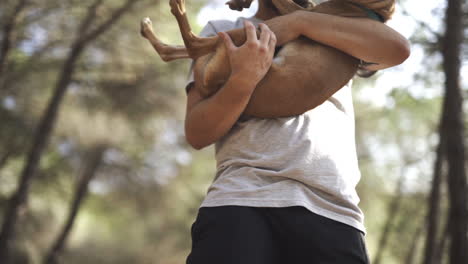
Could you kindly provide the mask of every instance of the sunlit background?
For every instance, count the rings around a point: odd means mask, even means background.
[[[185,59],[164,64],[146,40],[139,35],[139,19],[146,16],[151,17],[156,33],[164,42],[182,44],[176,21],[170,12],[167,1],[119,0],[98,1],[94,0],[3,0],[0,4],[0,42],[8,37],[10,45],[0,51],[0,222],[4,224],[10,213],[8,209],[23,176],[30,173],[26,202],[17,208],[9,246],[12,263],[144,263],[169,264],[184,263],[191,246],[190,229],[200,204],[214,175],[215,167],[212,146],[196,152],[185,141],[183,127],[185,108],[185,87],[190,61]],[[442,56],[439,38],[445,31],[444,20],[446,0],[413,1],[401,0],[393,19],[388,24],[412,41],[412,56],[402,65],[379,72],[370,79],[356,79],[353,87],[356,116],[356,136],[362,179],[358,187],[368,232],[366,239],[373,263],[394,264],[422,263],[427,234],[426,227],[430,194],[439,135],[439,127],[445,79],[442,69]],[[241,13],[231,10],[220,0],[187,0],[188,15],[194,31],[198,33],[207,21],[215,19],[234,19],[240,15],[250,17],[256,12],[256,2]],[[447,184],[442,177],[437,242],[441,263],[448,263],[449,243],[445,229],[449,207]],[[467,95],[468,77],[467,52],[464,48],[461,73],[463,94]],[[467,2],[464,2],[464,30],[468,27]],[[51,110],[54,100],[58,102],[55,115]],[[90,7],[99,2],[93,13],[89,14]],[[57,95],[60,89],[64,90],[63,97]]]

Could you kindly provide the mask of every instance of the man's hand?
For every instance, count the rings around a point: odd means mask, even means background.
[[[261,31],[260,38],[257,39],[256,31],[254,25],[248,21],[244,22],[246,37],[246,41],[241,47],[236,47],[230,38],[228,34],[220,31],[219,35],[223,40],[227,51],[231,67],[231,77],[245,80],[248,89],[253,89],[256,85],[265,75],[271,66],[276,44],[276,38],[274,33],[264,24],[259,25]]]
[[[232,73],[226,83],[213,95],[207,98],[203,98],[196,89],[197,85],[201,85],[201,81],[195,79],[195,88],[190,90],[188,94],[187,108],[185,126],[186,141],[198,150],[217,141],[228,132],[242,114],[250,99],[251,95],[259,81],[263,78],[268,71],[271,65],[276,42],[276,38],[273,32],[264,24],[260,24],[261,33],[259,39],[257,39],[255,27],[249,22],[245,22],[245,28],[247,39],[245,43],[237,48],[227,34],[221,32],[220,35],[224,41],[230,61]]]

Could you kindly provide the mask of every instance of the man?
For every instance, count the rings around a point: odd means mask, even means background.
[[[273,119],[247,118],[241,116],[257,83],[263,78],[272,62],[275,46],[289,41],[301,35],[341,50],[359,59],[373,63],[367,70],[376,70],[400,64],[410,55],[407,40],[384,24],[365,18],[346,18],[308,12],[296,12],[279,17],[270,0],[259,0],[259,9],[253,18],[246,19],[240,18],[237,22],[218,21],[210,22],[203,31],[202,35],[220,34],[227,48],[232,71],[230,77],[221,89],[211,97],[202,98],[196,89],[200,82],[196,80],[188,85],[188,94],[185,129],[187,141],[197,150],[216,142],[217,173],[192,227],[192,250],[187,259],[188,264],[208,264],[212,263],[237,264],[369,263],[363,237],[365,232],[362,213],[358,206],[359,199],[354,189],[360,178],[357,162],[354,138],[354,118],[350,87],[346,86],[321,105],[299,116]],[[228,35],[221,32],[245,25],[247,40],[243,46],[235,47]],[[271,27],[285,27],[289,30],[274,30],[282,35],[275,35],[262,21],[276,17]],[[257,40],[254,24],[259,25],[261,33]]]

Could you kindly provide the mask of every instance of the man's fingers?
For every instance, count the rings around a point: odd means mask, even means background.
[[[257,40],[257,37],[255,27],[250,21],[245,20],[244,23],[245,30],[247,42],[255,40]]]
[[[236,49],[237,48],[232,41],[230,37],[227,33],[223,32],[219,32],[218,35],[220,37],[221,37],[228,51],[232,51]]]
[[[270,36],[268,46],[270,51],[272,51],[274,53],[277,41],[276,35],[272,32],[270,32]]]
[[[261,23],[259,26],[261,30],[260,37],[260,45],[266,47],[267,47],[270,40],[271,33],[272,33],[269,29],[265,24]]]

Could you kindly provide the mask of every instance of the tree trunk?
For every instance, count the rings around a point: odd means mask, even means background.
[[[436,264],[442,264],[444,253],[445,255],[446,249],[446,244],[448,240],[449,236],[449,225],[448,220],[447,223],[445,225],[444,230],[439,240],[438,247],[437,245],[436,251],[434,254],[434,259],[433,263]]]
[[[462,14],[462,0],[448,0],[448,4],[446,12],[446,32],[443,45],[443,66],[446,78],[445,83],[445,88],[444,107],[442,127],[447,138],[446,150],[448,169],[449,211],[450,255],[450,264],[468,263],[468,250],[467,231],[468,227],[467,206],[467,183],[465,165],[465,159],[463,118],[462,97],[460,84],[461,48],[463,37]]]
[[[414,261],[416,254],[416,250],[418,246],[421,236],[423,229],[424,231],[425,226],[423,225],[422,225],[418,227],[414,235],[412,240],[407,254],[405,258],[405,264],[413,264],[415,260]]]
[[[439,143],[437,147],[436,154],[436,160],[435,160],[433,176],[431,187],[431,191],[429,199],[428,207],[429,207],[427,218],[427,233],[425,243],[425,247],[423,263],[426,264],[434,264],[433,262],[437,245],[437,235],[439,226],[440,218],[439,219],[440,211],[440,187],[442,180],[442,170],[444,158],[444,154],[443,150],[445,149],[444,145],[445,137],[441,128],[439,128]]]
[[[20,208],[24,206],[27,200],[30,185],[39,164],[41,156],[51,136],[59,111],[60,106],[63,100],[66,90],[72,79],[76,63],[86,47],[100,35],[105,32],[126,12],[138,1],[134,0],[128,0],[105,21],[92,31],[88,32],[96,17],[96,9],[103,0],[97,0],[90,7],[87,14],[83,20],[76,35],[76,39],[72,45],[55,87],[53,95],[44,114],[43,115],[35,132],[33,142],[22,171],[17,189],[10,199],[6,208],[2,225],[0,232],[0,260],[4,263],[9,263],[9,249],[13,240],[14,231]]]
[[[91,152],[87,160],[83,173],[80,177],[80,180],[77,185],[75,191],[72,201],[72,204],[68,213],[68,217],[62,230],[51,248],[44,259],[43,264],[55,264],[59,263],[58,258],[65,245],[68,236],[72,228],[79,210],[87,194],[88,186],[89,182],[93,179],[102,161],[103,155],[105,150],[105,146],[96,146]]]
[[[82,46],[73,49],[67,59],[64,66],[59,80],[56,85],[55,91],[46,111],[41,120],[34,136],[34,140],[26,161],[25,166],[22,171],[17,189],[10,199],[6,208],[0,236],[0,259],[8,263],[9,258],[8,254],[10,242],[13,238],[14,228],[17,221],[19,209],[26,203],[31,181],[35,174],[42,154],[46,146],[51,135],[54,124],[57,118],[59,107],[63,99],[67,87],[70,82],[75,66],[76,62],[84,47]]]
[[[391,232],[391,229],[396,218],[396,216],[400,208],[402,196],[402,189],[405,177],[405,167],[402,167],[401,174],[397,184],[397,189],[393,198],[388,207],[387,217],[385,222],[383,231],[381,234],[377,248],[376,252],[377,252],[372,263],[379,264],[382,258],[385,249],[389,240]]]
[[[13,151],[7,149],[6,153],[3,154],[0,158],[0,172],[4,166],[5,167],[8,161],[13,154]]]

